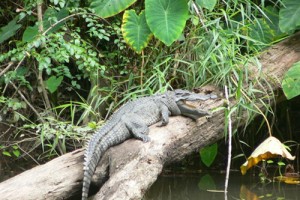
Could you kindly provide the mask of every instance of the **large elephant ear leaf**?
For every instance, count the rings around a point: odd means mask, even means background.
[[[146,17],[147,23],[150,29],[156,37],[164,43],[169,46],[176,40],[179,38],[185,26],[186,22],[188,18],[188,5],[187,0],[145,0],[145,7]]]
[[[138,16],[134,10],[126,10],[124,13],[123,17],[122,30],[123,36],[127,44],[138,53],[139,53],[143,50],[142,49],[146,47],[152,35],[150,30],[146,22],[145,16],[145,12],[143,10]]]
[[[281,31],[284,32],[289,33],[287,32],[293,31],[298,27],[299,29],[300,23],[300,1],[298,0],[283,0],[282,2],[284,5],[284,7],[280,9],[279,16],[279,26]]]
[[[117,14],[123,11],[135,2],[138,0],[91,0],[90,8],[94,9],[95,13],[101,17],[106,18]]]

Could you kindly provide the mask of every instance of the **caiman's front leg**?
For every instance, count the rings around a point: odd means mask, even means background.
[[[156,125],[159,127],[166,126],[169,122],[169,117],[171,114],[167,106],[164,105],[160,107],[161,111],[161,121]]]

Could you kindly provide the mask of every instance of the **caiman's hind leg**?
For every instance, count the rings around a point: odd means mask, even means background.
[[[125,124],[128,129],[133,135],[136,138],[143,141],[143,142],[147,142],[150,141],[150,137],[147,134],[149,133],[149,129],[147,125],[140,119],[135,116],[134,116],[131,118],[127,116],[126,117],[128,118],[124,119]]]

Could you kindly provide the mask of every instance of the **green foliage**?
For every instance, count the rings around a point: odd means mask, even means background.
[[[287,32],[294,31],[295,29],[300,27],[300,1],[296,0],[282,0],[283,6],[284,4],[283,8],[280,9],[279,17],[280,17],[279,25],[282,32]]]
[[[201,7],[208,9],[210,11],[212,11],[214,8],[217,2],[217,0],[196,0],[195,2]]]
[[[3,96],[0,96],[0,104],[1,110],[0,108],[0,113],[3,114],[8,122],[15,123],[19,121],[20,119],[23,120],[24,118],[20,112],[19,111],[23,109],[26,109],[27,107],[26,103],[23,101],[18,100],[20,99],[14,98],[7,98]]]
[[[200,150],[200,154],[201,160],[207,167],[210,167],[213,162],[215,159],[218,152],[218,146],[216,142],[215,144],[208,146],[205,147]]]
[[[264,17],[258,18],[249,26],[249,36],[256,42],[250,42],[259,49],[268,46],[274,41],[275,41],[280,38],[282,38],[285,34],[280,31],[279,26],[279,14],[277,9],[272,7],[266,7],[265,10],[265,14],[267,18]]]
[[[68,16],[68,12],[66,9],[62,9],[58,11],[57,11],[53,8],[49,8],[45,11],[43,23],[44,30],[46,30],[60,20]],[[36,26],[28,26],[24,32],[23,34],[22,41],[25,42],[32,42],[38,35],[39,34],[38,29],[38,24],[34,25]],[[50,31],[46,32],[49,34],[52,32],[54,32],[61,28],[63,24],[61,23],[59,23],[55,25],[57,26],[52,27]]]
[[[6,147],[2,145],[0,145],[0,151],[2,151],[2,154],[6,156],[11,157],[14,155],[17,158],[19,158],[21,154],[18,146],[16,145],[14,145],[10,147]]]
[[[21,25],[17,23],[19,17],[18,16],[16,17],[5,26],[1,27],[0,30],[0,44],[11,37],[15,35],[18,30],[20,29]]]
[[[134,10],[128,10],[124,12],[122,28],[123,36],[126,42],[138,53],[140,53],[144,47],[146,47],[151,37],[151,32],[147,24],[145,16],[145,12],[143,11],[137,16]]]
[[[91,0],[91,4],[90,7],[95,10],[95,13],[101,17],[106,18],[117,14],[121,12],[137,1],[138,0]]]
[[[40,138],[39,139],[38,141],[41,145],[45,153],[43,154],[48,154],[47,156],[57,155],[61,155],[67,152],[68,143],[71,142],[75,143],[82,138],[87,136],[86,134],[93,130],[93,128],[86,126],[78,127],[71,124],[67,122],[58,121],[52,118],[47,118],[47,122],[40,124],[34,124],[28,125],[27,124],[26,129],[35,129]]]
[[[256,59],[249,60],[257,51],[281,39],[284,35],[279,28],[278,10],[284,9],[268,1],[269,8],[251,0],[221,1],[208,1],[166,0],[156,1],[152,0],[140,1],[115,1],[93,0],[86,2],[75,0],[52,0],[43,5],[44,10],[43,19],[44,33],[38,33],[36,10],[36,0],[17,1],[24,9],[18,14],[11,12],[3,25],[9,24],[18,15],[20,20],[15,22],[16,26],[21,25],[19,29],[6,30],[12,35],[1,43],[3,52],[0,56],[0,73],[6,70],[0,78],[1,97],[0,102],[0,113],[10,122],[15,122],[18,127],[26,128],[26,136],[33,137],[34,144],[41,144],[48,155],[61,154],[78,146],[87,137],[87,132],[98,125],[97,121],[109,114],[116,108],[129,99],[164,91],[171,88],[195,88],[207,83],[212,83],[221,87],[227,84],[233,97],[237,98],[237,104],[231,112],[248,111],[249,122],[252,118],[251,112],[258,112],[253,105],[262,101],[255,99],[255,93],[265,93],[254,88],[261,83],[259,79],[249,83],[247,68],[248,62],[259,63]],[[143,50],[143,57],[129,50],[124,40],[138,53]],[[249,91],[244,91],[243,84],[251,85]],[[88,5],[94,9],[95,13],[81,6]],[[149,40],[149,35],[153,33],[158,40]],[[11,149],[6,149],[12,156],[16,156]],[[116,14],[125,10],[122,22],[121,15]],[[51,106],[45,107],[47,97]],[[104,17],[115,16],[104,20],[96,15]],[[21,99],[20,92],[29,103]],[[249,101],[244,95],[245,93],[253,100]],[[141,31],[149,26],[151,31]],[[130,10],[126,11],[129,5],[133,5]],[[29,105],[35,108],[36,114]],[[36,122],[41,118],[44,122]],[[17,92],[12,84],[17,87]],[[198,7],[200,14],[196,12]],[[209,150],[210,153],[217,150]]]
[[[46,81],[46,85],[47,89],[51,92],[49,93],[54,93],[61,84],[62,80],[63,80],[63,76],[55,77],[57,76],[52,76]]]
[[[293,66],[288,70],[284,76],[282,83],[282,87],[286,97],[288,98],[286,99],[291,99],[294,97],[298,96],[300,93],[300,62],[296,62],[298,63],[293,64]]]

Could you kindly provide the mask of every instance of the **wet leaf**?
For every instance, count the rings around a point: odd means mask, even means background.
[[[263,141],[253,152],[247,160],[240,168],[243,175],[246,174],[247,170],[252,167],[258,164],[260,161],[265,160],[276,157],[280,157],[286,158],[290,160],[294,160],[296,156],[292,156],[287,150],[283,144],[276,138],[272,136],[270,136],[270,137]]]

